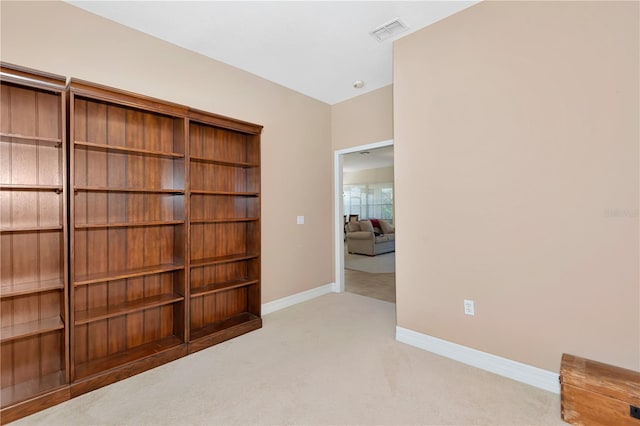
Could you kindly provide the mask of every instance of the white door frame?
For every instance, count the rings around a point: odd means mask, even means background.
[[[343,217],[344,213],[343,200],[343,178],[342,167],[343,169],[342,155],[350,153],[393,145],[394,143],[392,139],[383,141],[334,151],[334,214],[335,224],[334,229],[335,233],[334,237],[335,245],[334,251],[335,255],[335,276],[336,290],[339,292],[344,292],[344,238]]]

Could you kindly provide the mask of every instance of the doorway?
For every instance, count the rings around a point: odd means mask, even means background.
[[[334,164],[335,250],[336,285],[340,292],[346,291],[395,303],[395,228],[393,197],[393,140],[380,142],[334,151]],[[368,234],[370,225],[375,231]],[[365,242],[356,240],[365,237]],[[386,233],[380,228],[381,224],[385,229]]]

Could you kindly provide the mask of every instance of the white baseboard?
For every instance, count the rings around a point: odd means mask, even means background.
[[[315,288],[266,303],[261,305],[261,309],[262,315],[267,315],[274,312],[312,299],[320,296],[334,292],[339,292],[336,283],[329,283]]]
[[[560,393],[559,374],[515,361],[444,340],[424,334],[400,327],[396,327],[396,340],[472,366],[548,391],[558,394]]]

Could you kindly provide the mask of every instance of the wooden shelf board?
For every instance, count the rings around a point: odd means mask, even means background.
[[[0,341],[5,342],[17,339],[31,336],[65,328],[60,316],[55,317],[49,318],[3,327],[0,330]]]
[[[53,225],[51,226],[46,226],[24,227],[0,227],[0,233],[8,233],[29,232],[36,232],[57,231],[62,230],[62,225]]]
[[[12,297],[57,290],[62,290],[64,287],[62,279],[56,277],[56,279],[37,281],[16,284],[8,283],[0,283],[0,297],[3,298]]]
[[[191,267],[198,267],[217,264],[228,263],[246,260],[257,258],[260,255],[253,253],[242,253],[244,254],[239,254],[224,256],[215,257],[200,259],[191,261]]]
[[[79,364],[75,366],[75,380],[79,380],[108,370],[116,368],[128,363],[174,348],[183,344],[182,340],[175,336],[170,336],[162,339],[144,344],[131,349],[102,358]]]
[[[206,337],[210,335],[242,324],[251,321],[258,319],[260,318],[252,313],[244,312],[222,321],[219,321],[191,331],[191,341]]]
[[[194,289],[191,292],[191,298],[200,297],[210,294],[229,290],[237,288],[244,287],[257,284],[260,281],[256,280],[238,279],[240,280],[235,280],[219,283],[210,284],[205,286]]]
[[[12,386],[2,387],[1,394],[2,408],[10,406],[17,403],[57,389],[66,386],[66,376],[64,371],[60,370],[53,373],[40,377],[40,378],[18,383]]]
[[[174,220],[170,221],[161,221],[139,222],[108,223],[88,224],[76,224],[74,229],[97,229],[104,228],[135,227],[158,226],[180,225],[186,222],[183,220]]]
[[[94,283],[124,279],[156,274],[184,269],[184,265],[168,264],[162,264],[160,265],[156,265],[126,270],[92,274],[87,275],[75,276],[74,286],[86,285]]]
[[[0,183],[0,190],[5,190],[28,191],[54,191],[60,194],[64,188],[60,185],[50,185],[28,184],[14,184]]]
[[[184,300],[184,297],[177,294],[163,294],[161,295],[147,297],[133,301],[115,305],[115,306],[95,308],[84,311],[75,312],[75,325],[80,325],[109,318],[128,314],[169,304]]]
[[[260,194],[257,192],[247,192],[225,191],[203,190],[190,190],[191,194],[214,195],[238,196],[244,196],[255,197]]]
[[[184,154],[152,150],[133,148],[121,146],[102,144],[83,141],[74,141],[74,146],[79,147],[96,150],[118,152],[130,154],[151,156],[169,158],[184,158]]]
[[[251,217],[249,218],[233,218],[211,219],[203,219],[191,220],[190,223],[192,224],[215,223],[222,223],[243,222],[247,222],[256,221],[260,219],[256,217]]]
[[[11,138],[19,140],[14,142],[12,142],[3,140],[3,142],[16,143],[32,144],[39,143],[44,143],[48,145],[56,147],[60,147],[62,143],[62,138],[55,138],[35,136],[19,134],[12,133],[0,132],[0,137],[5,138]]]
[[[191,161],[221,165],[226,166],[248,168],[258,167],[261,166],[257,163],[245,162],[235,161],[219,160],[213,159],[197,156],[190,156]]]
[[[151,188],[120,188],[112,187],[90,186],[77,186],[73,189],[76,191],[99,192],[114,192],[137,193],[163,193],[177,195],[186,193],[183,189],[173,189]]]

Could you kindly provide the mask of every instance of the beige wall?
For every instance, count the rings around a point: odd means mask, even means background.
[[[352,172],[343,172],[343,184],[387,183],[394,182],[394,167],[384,167],[380,168],[369,169]]]
[[[332,144],[334,151],[393,139],[393,86],[389,85],[334,105],[331,109]]]
[[[13,2],[1,1],[1,60],[7,62],[107,85],[264,125],[262,144],[262,227],[263,303],[332,282],[332,261],[331,230],[327,226],[332,204],[331,110],[330,106],[250,74],[98,17],[62,2]],[[296,215],[305,215],[305,225],[296,225]]]
[[[639,4],[635,2],[484,2],[394,43],[394,100],[397,218],[408,231],[397,239],[397,313],[399,326],[556,372],[564,351],[633,369],[640,370],[639,208]],[[465,297],[476,301],[476,317],[462,315]]]

